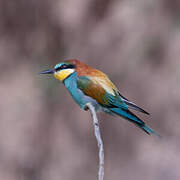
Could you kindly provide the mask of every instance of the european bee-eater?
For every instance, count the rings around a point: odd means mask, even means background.
[[[114,114],[118,115],[133,123],[144,131],[148,134],[153,134],[158,135],[155,131],[150,128],[138,117],[129,110],[131,109],[136,110],[143,113],[148,114],[148,112],[139,107],[135,104],[120,94],[120,93],[116,87],[111,81],[106,74],[96,69],[91,67],[80,61],[75,59],[70,60],[66,60],[56,65],[53,69],[40,72],[40,74],[53,74],[55,78],[61,81],[65,86],[68,90],[71,95],[78,105],[83,109],[87,103],[91,103],[95,107],[96,111],[102,111],[113,115]]]

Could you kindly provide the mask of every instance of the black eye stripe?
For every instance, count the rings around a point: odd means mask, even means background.
[[[57,67],[59,68],[55,68],[55,70],[56,72],[62,69],[60,68],[62,67]]]
[[[75,67],[75,65],[71,64],[64,64],[54,70],[56,71],[56,72],[63,69],[74,69]]]
[[[75,65],[71,64],[67,66],[69,67],[67,68],[75,69]]]

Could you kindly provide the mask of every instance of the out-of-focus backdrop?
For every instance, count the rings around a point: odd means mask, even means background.
[[[161,135],[161,139],[146,134],[128,122],[118,117],[112,117],[108,115],[99,114],[100,123],[105,149],[105,179],[115,180],[119,179],[128,180],[144,179],[149,180],[180,180],[180,72],[180,1],[176,0],[73,0],[35,0],[27,1],[23,0],[15,1],[0,0],[0,139],[0,180],[7,180],[91,180],[97,178],[98,162],[98,150],[93,130],[92,121],[89,113],[81,110],[72,99],[63,85],[50,76],[38,76],[39,71],[52,67],[63,59],[77,58],[92,66],[97,68],[108,74],[124,96],[150,112],[151,116],[137,114]]]

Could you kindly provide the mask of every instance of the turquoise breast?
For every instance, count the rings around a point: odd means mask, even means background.
[[[96,100],[92,99],[91,97],[87,96],[78,88],[77,84],[77,80],[78,76],[77,77],[77,72],[75,72],[71,74],[68,78],[64,80],[64,84],[65,86],[68,90],[72,97],[81,108],[84,109],[84,106],[88,103],[92,103],[97,110],[99,107],[99,105]]]

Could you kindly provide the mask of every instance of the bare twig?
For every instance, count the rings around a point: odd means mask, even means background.
[[[89,109],[93,120],[94,130],[94,131],[98,145],[99,151],[99,167],[98,176],[98,180],[103,180],[104,178],[104,153],[103,142],[101,136],[99,125],[99,124],[95,108],[94,107],[91,103],[87,103],[85,107],[85,110],[88,110]]]

